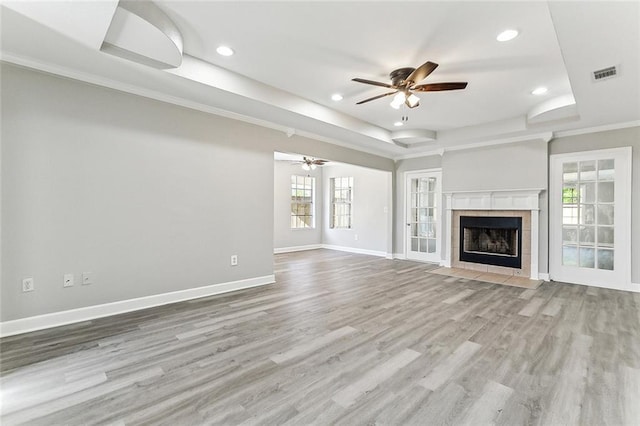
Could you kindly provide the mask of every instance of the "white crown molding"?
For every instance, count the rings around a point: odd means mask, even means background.
[[[456,151],[498,145],[508,144],[528,141],[537,140],[542,140],[548,143],[553,137],[553,133],[549,131],[549,132],[536,133],[517,136],[493,139],[481,142],[476,142],[457,146],[453,146],[449,148],[445,148],[445,151]]]
[[[408,159],[427,157],[436,156],[443,156],[445,151],[444,147],[440,149],[422,152],[397,156],[393,158],[395,162]]]
[[[327,143],[397,161],[438,155],[442,156],[445,152],[485,147],[520,142],[537,139],[542,139],[548,142],[556,138],[634,127],[640,127],[640,120],[567,131],[547,132],[501,138],[449,147],[444,147],[436,149],[395,156],[387,152],[369,148],[328,137],[278,124],[270,121],[248,116],[197,102],[128,84],[119,82],[108,78],[24,57],[10,52],[0,51],[0,61],[36,70],[135,95],[215,115],[286,133],[293,131],[292,137],[297,135]]]
[[[80,308],[13,320],[0,323],[0,337],[4,337],[19,334],[90,320],[163,305],[215,295],[258,286],[270,284],[275,282],[275,274],[223,283],[137,298]]]
[[[68,68],[27,58],[8,52],[0,51],[0,61],[71,79],[80,81],[98,86],[103,87],[160,101],[224,117],[257,125],[279,131],[286,132],[290,127],[280,125],[264,120],[251,117],[184,99],[148,89],[143,89],[137,86],[124,83],[93,74],[82,72]]]
[[[235,120],[282,132],[288,135],[304,137],[389,159],[393,159],[392,154],[354,144],[348,143],[332,138],[278,124],[273,122],[248,116],[174,96],[169,95],[149,89],[145,89],[132,85],[123,83],[100,76],[23,57],[10,52],[0,51],[0,61],[19,66],[99,86],[187,108]]]
[[[328,137],[315,134],[311,132],[303,131],[298,129],[294,129],[296,135],[323,142],[357,151],[362,152],[381,157],[393,160],[393,156],[392,154],[365,147],[358,145],[346,143],[336,139]]]
[[[600,132],[635,127],[640,127],[640,120],[633,121],[625,122],[580,129],[554,132],[554,138],[560,138]]]
[[[438,155],[442,155],[446,152],[464,150],[492,146],[515,143],[536,140],[542,140],[548,143],[553,139],[553,133],[549,131],[549,132],[536,133],[523,135],[500,138],[493,139],[485,141],[447,147],[422,153],[415,153],[397,156],[393,158],[396,161],[413,158],[417,158]]]

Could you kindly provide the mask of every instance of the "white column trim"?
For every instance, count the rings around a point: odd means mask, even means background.
[[[530,278],[533,280],[539,280],[539,209],[532,209],[530,213],[531,213],[531,221],[530,219],[531,227],[531,234],[530,238],[531,248],[530,257],[531,255],[530,270]]]
[[[445,193],[446,218],[445,229],[445,237],[447,249],[445,254],[444,261],[444,266],[449,268],[451,267],[452,247],[452,223],[453,211],[451,207],[452,201],[452,193]]]

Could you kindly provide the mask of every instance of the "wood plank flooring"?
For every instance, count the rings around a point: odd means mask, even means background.
[[[2,424],[120,424],[282,424],[291,425],[322,424],[367,425],[371,424],[630,425],[640,425],[640,294],[549,282],[533,290],[429,273],[431,265],[323,250],[275,255],[277,284],[1,339],[0,389],[2,393]]]

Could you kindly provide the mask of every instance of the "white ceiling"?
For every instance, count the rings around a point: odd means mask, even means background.
[[[394,158],[479,144],[524,140],[553,132],[637,123],[640,117],[640,2],[250,2],[156,1],[182,35],[184,58],[180,67],[163,71],[99,51],[118,3],[114,0],[97,2],[4,2],[2,8],[2,58],[6,61],[272,127]],[[389,106],[390,97],[355,106],[356,102],[388,90],[350,81],[354,76],[388,83],[388,73],[397,67],[417,67],[428,60],[440,65],[424,82],[468,81],[467,89],[460,91],[421,93],[419,108],[395,110]],[[397,144],[398,129],[392,125],[404,114],[410,119],[401,129],[427,132],[435,141]],[[590,72],[615,64],[619,69],[618,77],[595,83]],[[510,42],[496,42],[496,35],[508,27],[518,29],[521,35]],[[214,51],[222,43],[235,49],[236,55],[224,58]],[[549,87],[545,96],[534,96],[529,92],[539,86]],[[340,103],[330,100],[332,93],[340,93],[345,97]]]

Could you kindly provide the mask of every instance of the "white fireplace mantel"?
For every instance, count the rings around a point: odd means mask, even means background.
[[[444,192],[446,214],[445,237],[449,248],[446,252],[443,266],[451,268],[451,258],[452,222],[454,210],[525,210],[531,212],[531,279],[538,279],[539,259],[539,197],[544,189],[536,188],[532,189],[498,190],[454,191]]]
[[[523,189],[521,190],[492,190],[443,192],[446,199],[446,210],[539,210],[539,196],[543,189]]]

